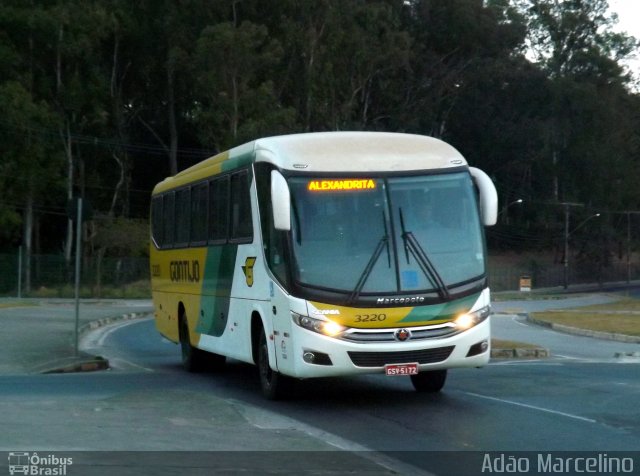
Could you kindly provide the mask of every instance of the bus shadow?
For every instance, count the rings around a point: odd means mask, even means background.
[[[432,394],[416,392],[413,387],[408,377],[386,377],[382,375],[364,375],[345,377],[305,379],[292,379],[289,395],[282,401],[291,402],[317,403],[322,402],[336,404],[360,405],[373,406],[380,404],[388,405],[394,402],[401,406],[405,406],[409,403],[414,402],[419,404],[445,402],[448,398],[445,387],[444,392]],[[205,371],[204,374],[209,384],[215,387],[222,387],[233,394],[234,398],[240,398],[252,401],[263,401],[261,394],[258,372],[257,368],[253,365],[231,360],[222,369]]]

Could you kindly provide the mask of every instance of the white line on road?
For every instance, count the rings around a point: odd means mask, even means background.
[[[111,367],[117,369],[123,370],[127,370],[131,368],[142,370],[146,372],[154,372],[154,370],[121,358],[114,358],[112,357],[108,359]]]
[[[510,361],[498,362],[494,361],[490,362],[490,366],[510,366],[527,365],[529,366],[533,365],[550,366],[561,366],[564,364],[560,362],[545,361],[537,360],[520,360],[516,361]]]
[[[562,358],[564,359],[580,361],[589,360],[587,359],[577,357],[569,356],[560,354],[556,354],[556,357]]]
[[[587,422],[592,423],[597,423],[597,421],[592,419],[550,409],[545,408],[522,403],[498,398],[474,393],[470,392],[462,392],[468,395],[488,400],[504,403],[529,409],[543,412],[563,416],[569,418]]]
[[[259,429],[276,430],[295,430],[303,432],[311,437],[344,451],[355,453],[362,457],[398,474],[409,474],[419,476],[436,476],[431,473],[409,464],[357,443],[290,417],[248,403],[233,399],[226,399],[249,423]]]
[[[522,326],[523,327],[530,327],[530,325],[526,323],[524,323],[518,320],[519,316],[513,316],[512,319],[512,321],[518,325]]]

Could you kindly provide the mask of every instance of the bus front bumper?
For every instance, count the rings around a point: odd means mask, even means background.
[[[418,363],[418,370],[422,371],[466,367],[481,367],[489,363],[490,351],[490,317],[486,320],[467,330],[449,337],[415,340],[409,340],[402,342],[377,342],[357,343],[325,336],[296,326],[292,329],[291,341],[296,343],[290,354],[294,361],[294,377],[307,378],[379,373],[385,373],[385,365],[396,364]]]

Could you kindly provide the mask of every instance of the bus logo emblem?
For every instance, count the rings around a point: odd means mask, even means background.
[[[242,268],[244,274],[246,279],[246,283],[248,287],[252,287],[254,282],[253,272],[253,268],[257,258],[255,257],[246,257],[245,264]]]
[[[411,335],[410,331],[406,329],[398,329],[394,334],[395,339],[399,341],[406,341],[406,340],[410,339]]]

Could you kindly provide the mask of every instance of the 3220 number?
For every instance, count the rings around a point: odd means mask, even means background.
[[[386,314],[365,314],[361,315],[355,315],[355,322],[367,322],[382,321],[386,320],[387,316]]]

